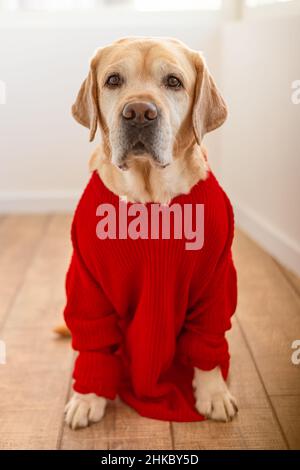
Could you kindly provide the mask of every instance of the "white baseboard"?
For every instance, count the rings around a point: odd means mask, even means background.
[[[80,192],[74,191],[55,190],[55,191],[21,191],[16,192],[4,191],[0,191],[0,213],[4,214],[11,213],[37,213],[60,212],[67,212],[74,211],[75,208],[80,196]]]
[[[255,212],[248,208],[239,204],[234,204],[233,202],[234,208],[236,225],[240,227],[252,238],[256,241],[269,253],[280,262],[284,266],[300,276],[300,245],[269,224]]]

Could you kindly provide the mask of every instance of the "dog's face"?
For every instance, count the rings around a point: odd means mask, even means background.
[[[112,163],[121,169],[127,169],[133,159],[146,159],[161,168],[168,166],[176,156],[180,147],[193,140],[200,143],[204,134],[220,126],[226,118],[226,106],[200,54],[188,48],[180,42],[172,39],[134,38],[125,38],[98,50],[92,60],[88,77],[82,85],[72,110],[75,118],[82,124],[90,129],[90,140],[93,140],[98,125],[100,125],[106,149]]]

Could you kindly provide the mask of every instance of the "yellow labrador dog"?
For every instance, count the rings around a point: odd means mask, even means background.
[[[125,196],[131,202],[149,202],[167,203],[179,194],[187,194],[198,181],[205,178],[208,168],[202,141],[204,135],[222,125],[227,115],[226,106],[201,55],[177,40],[169,38],[134,37],[121,39],[97,50],[91,61],[88,75],[81,87],[72,110],[75,119],[90,130],[90,142],[94,139],[98,126],[102,135],[101,143],[92,154],[90,164],[91,170],[97,170],[104,184],[116,195]],[[215,420],[227,421],[233,418],[237,411],[235,399],[230,393],[219,368],[208,371],[196,369],[193,382],[197,411]],[[84,427],[101,419],[105,411],[106,399],[92,393],[82,394],[75,392],[66,408],[66,422],[73,428]]]

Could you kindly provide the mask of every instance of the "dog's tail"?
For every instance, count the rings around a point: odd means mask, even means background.
[[[71,336],[71,332],[70,331],[66,325],[67,324],[62,324],[58,325],[52,330],[56,333],[61,336],[65,337],[69,337]]]

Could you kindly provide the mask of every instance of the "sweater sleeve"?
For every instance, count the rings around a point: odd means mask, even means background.
[[[76,359],[73,374],[75,381],[73,386],[74,390],[80,393],[93,393],[113,400],[117,393],[120,371],[119,358],[116,353],[121,337],[117,322],[117,316],[102,289],[88,269],[82,257],[76,244],[73,239],[73,252],[66,278],[66,288],[67,300],[64,312],[65,321],[72,334],[72,348],[79,352]]]
[[[209,275],[209,269],[205,270],[200,266],[195,273],[192,298],[183,328],[178,339],[178,354],[182,362],[204,370],[211,370],[217,366],[221,367],[224,378],[227,376],[230,357],[225,332],[231,328],[231,317],[235,311],[237,303],[237,279],[236,270],[232,259],[231,244],[233,236],[233,216],[232,209],[229,202],[229,224],[228,237],[221,255]],[[214,264],[212,260],[207,265]],[[211,247],[212,252],[215,247]]]

